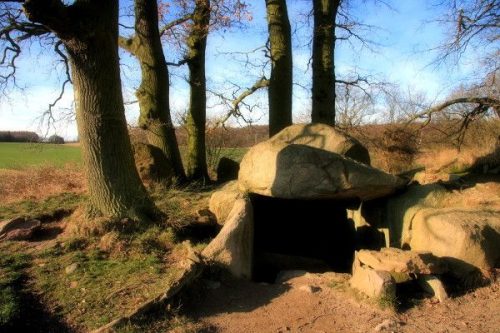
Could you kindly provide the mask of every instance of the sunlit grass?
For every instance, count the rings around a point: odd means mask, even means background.
[[[81,164],[80,147],[76,146],[39,143],[8,143],[0,142],[0,169],[23,169],[27,167],[47,165],[61,167],[69,163]]]

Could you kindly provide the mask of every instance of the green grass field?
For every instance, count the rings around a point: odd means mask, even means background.
[[[59,167],[69,163],[81,163],[80,147],[69,145],[43,144],[37,143],[8,143],[0,142],[0,169],[19,169],[36,166],[49,165]],[[223,148],[216,157],[220,158],[224,156],[239,161],[248,149],[246,148]],[[180,147],[184,160],[185,156],[185,147]]]
[[[80,148],[77,146],[34,143],[8,143],[0,142],[0,168],[7,169],[21,169],[27,167],[46,165],[61,166],[70,163],[81,163]]]

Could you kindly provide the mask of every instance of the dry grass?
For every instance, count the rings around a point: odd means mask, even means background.
[[[441,206],[446,207],[453,206],[458,207],[471,208],[475,207],[484,210],[500,210],[500,183],[493,181],[475,184],[475,186],[470,188],[466,188],[459,190],[454,190],[451,194],[446,196],[441,203]]]
[[[466,148],[459,151],[457,149],[445,148],[438,150],[427,150],[418,155],[415,164],[423,166],[428,170],[432,172],[437,172],[444,171],[452,173],[458,173],[463,171],[475,163],[475,161],[484,156],[488,155],[491,151],[491,147],[483,147],[479,148]]]
[[[431,148],[425,147],[414,154],[406,154],[396,151],[390,151],[374,147],[370,151],[371,158],[373,166],[390,173],[396,174],[418,168],[425,168],[427,174],[435,174],[442,173],[446,174],[453,173],[462,173],[466,171],[471,167],[478,164],[481,165],[487,164],[491,166],[500,165],[500,149],[493,143],[489,145],[483,145],[476,147],[464,147],[460,150],[444,146]]]
[[[41,200],[57,194],[65,192],[84,193],[86,190],[86,184],[83,172],[78,166],[72,165],[66,165],[65,167],[59,168],[51,166],[33,167],[20,170],[0,169],[0,197],[3,204],[11,203],[24,200]]]

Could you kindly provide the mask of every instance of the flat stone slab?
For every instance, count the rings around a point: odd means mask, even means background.
[[[365,250],[358,251],[357,256],[358,260],[364,265],[368,266],[375,270],[408,274],[442,274],[447,270],[441,263],[440,259],[429,252],[422,252],[406,251],[396,248],[383,248],[379,251]]]

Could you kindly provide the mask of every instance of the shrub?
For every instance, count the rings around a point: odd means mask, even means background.
[[[65,143],[64,138],[60,137],[62,136],[54,135],[53,135],[48,138],[48,142],[54,144],[63,144]]]
[[[391,173],[400,173],[408,170],[413,167],[414,160],[419,151],[418,147],[419,137],[418,133],[409,128],[397,126],[391,126],[386,128],[381,139],[381,143],[379,147],[382,163],[381,167],[385,170]]]

